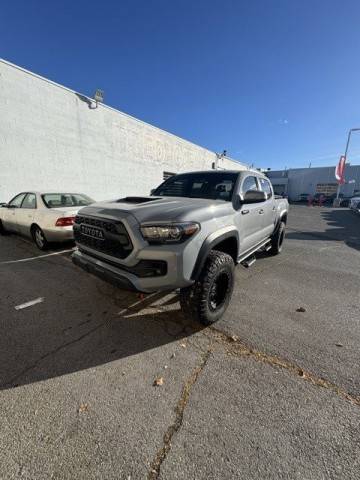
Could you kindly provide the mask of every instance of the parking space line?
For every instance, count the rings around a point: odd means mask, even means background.
[[[0,262],[0,265],[18,263],[32,261],[34,260],[43,258],[56,255],[60,255],[64,253],[70,252],[74,250],[74,248],[69,249],[42,255],[36,256],[23,259],[7,261]]]
[[[16,311],[17,310],[21,310],[37,304],[40,303],[44,302],[44,297],[39,297],[39,298],[32,300],[14,307]]]

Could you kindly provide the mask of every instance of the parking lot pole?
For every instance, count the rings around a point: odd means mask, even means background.
[[[349,130],[346,146],[344,157],[345,157],[344,173],[345,173],[347,156],[350,141],[351,133],[356,131],[360,131],[360,128],[353,128]],[[337,194],[336,198],[338,199],[339,198],[340,188],[341,186],[339,182],[337,190]]]

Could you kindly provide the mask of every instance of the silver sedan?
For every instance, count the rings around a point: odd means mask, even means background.
[[[73,240],[73,225],[75,217],[79,209],[94,202],[91,198],[86,195],[78,193],[64,193],[24,192],[17,195],[7,204],[2,204],[0,208],[0,234],[5,234],[8,232],[13,232],[27,236],[33,239],[39,249],[44,250],[48,247],[49,242],[60,242],[69,240]]]

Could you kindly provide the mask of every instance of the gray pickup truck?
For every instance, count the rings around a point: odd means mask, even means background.
[[[148,196],[127,197],[108,202],[96,203],[81,209],[75,219],[74,232],[77,248],[73,255],[73,262],[87,271],[123,288],[149,293],[154,291],[180,289],[180,303],[184,312],[205,324],[211,324],[221,317],[230,302],[234,284],[234,266],[240,263],[248,267],[254,260],[256,251],[263,250],[275,255],[281,252],[289,207],[286,199],[276,198],[269,180],[257,170],[227,171],[212,170],[175,175],[169,178]]]

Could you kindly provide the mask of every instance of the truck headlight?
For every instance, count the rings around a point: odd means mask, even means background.
[[[157,224],[147,225],[142,225],[140,227],[143,238],[152,244],[175,243],[180,243],[186,240],[190,237],[197,233],[200,229],[200,224],[193,222],[187,222],[185,223]]]

